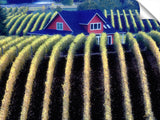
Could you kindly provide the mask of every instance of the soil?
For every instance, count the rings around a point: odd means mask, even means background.
[[[143,116],[145,115],[144,110],[143,95],[142,92],[142,88],[140,82],[139,72],[137,62],[135,58],[133,53],[127,53],[125,54],[127,69],[129,86],[130,90],[131,100],[133,112],[134,118],[136,120],[144,120],[144,117]]]
[[[120,68],[119,63],[117,58],[118,58],[117,54],[109,54],[108,56],[108,60],[110,73],[110,77],[111,91],[111,103],[112,115],[112,119],[115,120],[124,120],[124,116],[123,101],[122,97],[121,82]]]
[[[115,27],[118,31],[119,28],[118,17],[119,16],[115,15],[114,16]]]
[[[70,114],[70,120],[82,120],[83,116],[83,72],[84,66],[83,68],[84,64],[84,57],[75,57],[74,60],[72,68],[71,78],[70,83],[71,81],[71,86],[70,101],[70,106],[69,110]]]
[[[104,101],[104,94],[103,77],[103,71],[102,67],[101,56],[97,55],[91,57],[91,79],[90,83],[91,89],[91,119],[94,120],[103,120],[104,118],[104,105],[103,107]]]

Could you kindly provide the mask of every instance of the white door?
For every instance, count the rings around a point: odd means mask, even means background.
[[[112,45],[113,41],[112,43],[112,36],[110,35],[107,36],[107,41],[108,45]]]
[[[97,41],[96,43],[99,45],[100,44],[100,40],[101,36],[100,35],[96,35]]]

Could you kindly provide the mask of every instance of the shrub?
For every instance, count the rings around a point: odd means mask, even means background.
[[[7,30],[5,29],[6,27],[5,28],[6,24],[5,22],[4,24],[4,20],[6,19],[6,17],[5,13],[4,13],[2,8],[0,6],[0,35],[6,35],[7,34]]]

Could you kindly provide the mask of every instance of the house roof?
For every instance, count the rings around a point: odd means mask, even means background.
[[[74,35],[78,34],[84,32],[82,33],[88,34],[84,28],[81,24],[83,24],[87,25],[92,19],[95,15],[98,15],[103,22],[109,24],[111,27],[110,31],[108,30],[105,31],[107,32],[111,32],[115,31],[112,29],[114,29],[110,23],[100,10],[96,9],[97,10],[91,10],[75,11],[63,11],[59,13],[55,16],[45,28],[47,28],[47,26],[49,26],[51,22],[55,19],[57,15],[60,15],[62,17],[72,30]]]
[[[36,34],[40,33],[38,34],[46,34],[53,35],[53,31],[54,32],[55,32],[54,34],[63,34],[61,35],[69,34],[76,35],[81,33],[85,33],[83,34],[87,35],[89,34],[86,30],[83,25],[88,25],[91,20],[97,15],[104,23],[104,26],[105,24],[107,29],[104,28],[104,32],[108,33],[112,33],[119,32],[119,31],[113,28],[111,24],[103,14],[100,10],[85,10],[83,11],[63,11],[59,13],[50,21],[45,28],[47,28],[58,15],[60,15],[71,29],[72,31],[73,32],[66,31],[50,30],[44,29],[44,30],[32,32],[32,34],[36,33]],[[107,27],[107,23],[110,27],[110,28]],[[30,32],[29,34],[31,34]]]
[[[105,17],[101,11],[96,9],[97,10],[92,10],[76,11],[63,11],[59,13],[68,24],[71,28],[74,31],[72,32],[77,31],[79,33],[84,32],[85,30],[83,26],[79,24],[83,24],[87,25],[95,15],[98,15],[102,20],[103,21],[111,26],[111,29],[114,29],[110,23]]]
[[[96,9],[97,10],[91,10],[79,11],[79,23],[82,24],[88,24],[91,20],[96,14],[106,23],[110,24],[110,22],[108,21],[100,10]]]

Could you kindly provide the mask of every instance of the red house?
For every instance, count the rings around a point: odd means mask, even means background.
[[[108,44],[111,45],[113,44],[113,37],[115,32],[117,32],[117,30],[115,30],[107,19],[100,10],[86,10],[84,11],[63,11],[59,13],[47,24],[43,30],[27,33],[30,34],[41,34],[39,35],[47,34],[51,35],[58,34],[64,35],[69,34],[76,35],[82,33],[84,33],[86,36],[90,34],[91,33],[95,33],[98,41],[98,44],[102,32],[107,32]],[[120,32],[123,33],[125,32]]]

